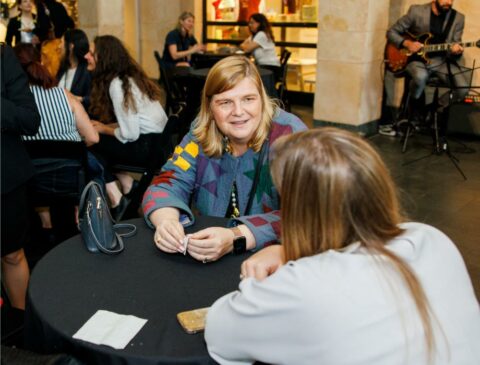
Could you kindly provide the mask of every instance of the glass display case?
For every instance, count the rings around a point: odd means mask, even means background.
[[[265,14],[271,24],[278,55],[286,47],[292,54],[288,63],[287,86],[289,91],[313,92],[316,66],[316,55],[318,18],[316,0],[203,0],[203,43],[207,44],[207,49],[215,51],[222,47],[237,46],[250,35],[247,24],[251,14],[259,12]]]

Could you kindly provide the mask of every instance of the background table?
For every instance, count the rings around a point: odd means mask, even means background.
[[[214,363],[208,355],[202,333],[191,335],[184,332],[175,317],[178,312],[209,306],[219,297],[238,288],[241,262],[247,258],[248,254],[238,256],[228,255],[216,262],[204,264],[181,254],[167,254],[157,249],[153,243],[153,231],[147,227],[142,219],[136,219],[128,222],[136,224],[138,231],[136,235],[125,240],[125,250],[117,255],[91,254],[85,248],[79,235],[69,239],[48,253],[35,267],[30,282],[28,292],[25,329],[27,347],[40,352],[68,352],[88,364],[170,364],[174,363],[191,364],[207,364]],[[74,339],[72,335],[100,308],[122,314],[130,314],[149,320],[123,351]],[[225,218],[198,217],[196,225],[187,231],[192,231],[209,226],[225,225]]]

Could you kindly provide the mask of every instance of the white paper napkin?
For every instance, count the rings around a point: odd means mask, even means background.
[[[148,320],[131,315],[122,315],[104,310],[98,310],[72,337],[99,345],[101,344],[110,346],[116,349],[124,349],[131,340],[141,329]]]

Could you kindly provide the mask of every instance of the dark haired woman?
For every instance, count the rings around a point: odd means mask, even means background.
[[[162,60],[167,68],[172,68],[176,66],[190,66],[190,58],[193,53],[199,52],[205,50],[205,46],[198,43],[192,33],[194,22],[194,16],[192,13],[185,11],[179,17],[177,27],[168,33],[166,38],[164,51]]]
[[[91,75],[87,68],[87,61],[84,56],[89,52],[89,42],[85,32],[79,29],[71,29],[66,31],[62,39],[63,56],[61,61],[60,68],[57,74],[58,85],[70,91],[80,101],[86,109],[88,108],[91,89]]]
[[[10,19],[7,27],[7,31],[5,41],[8,45],[12,45],[13,40],[15,40],[15,45],[22,43],[31,43],[35,45],[40,44],[39,32],[42,30],[38,27],[37,20],[37,16],[32,13],[33,5],[33,0],[17,0],[16,3],[20,14]]]
[[[110,35],[96,37],[90,51],[86,56],[89,69],[93,71],[92,87],[90,112],[100,119],[93,122],[94,126],[101,135],[100,141],[92,150],[104,168],[107,194],[109,198],[115,219],[119,220],[127,208],[128,200],[124,195],[130,193],[134,179],[128,173],[117,173],[113,174],[110,168],[113,164],[120,163],[131,164],[137,166],[145,166],[149,158],[153,134],[163,132],[168,118],[160,103],[160,90],[156,83],[149,79],[138,63],[132,58],[125,47],[119,39]],[[116,183],[117,178],[122,186],[121,192]]]
[[[25,142],[35,141],[35,144],[30,143],[29,151],[32,157],[37,173],[32,182],[33,190],[38,192],[53,193],[61,190],[71,192],[78,191],[79,182],[76,173],[81,166],[80,157],[76,149],[68,150],[66,146],[62,144],[62,151],[58,150],[60,145],[52,142],[84,142],[88,145],[97,143],[99,139],[98,133],[91,124],[88,115],[82,105],[72,94],[60,87],[56,86],[56,80],[50,75],[48,71],[40,62],[40,54],[32,44],[19,44],[14,49],[15,53],[28,77],[30,88],[41,116],[41,124],[37,134],[33,136],[22,136]],[[42,228],[47,230],[52,228],[49,211],[45,206],[45,202],[39,200],[34,203],[42,208],[37,208],[42,224]]]
[[[274,38],[270,24],[267,18],[261,13],[251,14],[248,25],[249,29],[252,34],[240,45],[240,48],[247,53],[252,53],[255,59],[256,65],[280,66],[280,62],[275,52],[275,47]]]

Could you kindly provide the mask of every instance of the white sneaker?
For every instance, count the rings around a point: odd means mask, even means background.
[[[396,136],[397,133],[392,124],[388,124],[386,125],[380,125],[378,129],[378,133],[382,135],[389,136]]]

